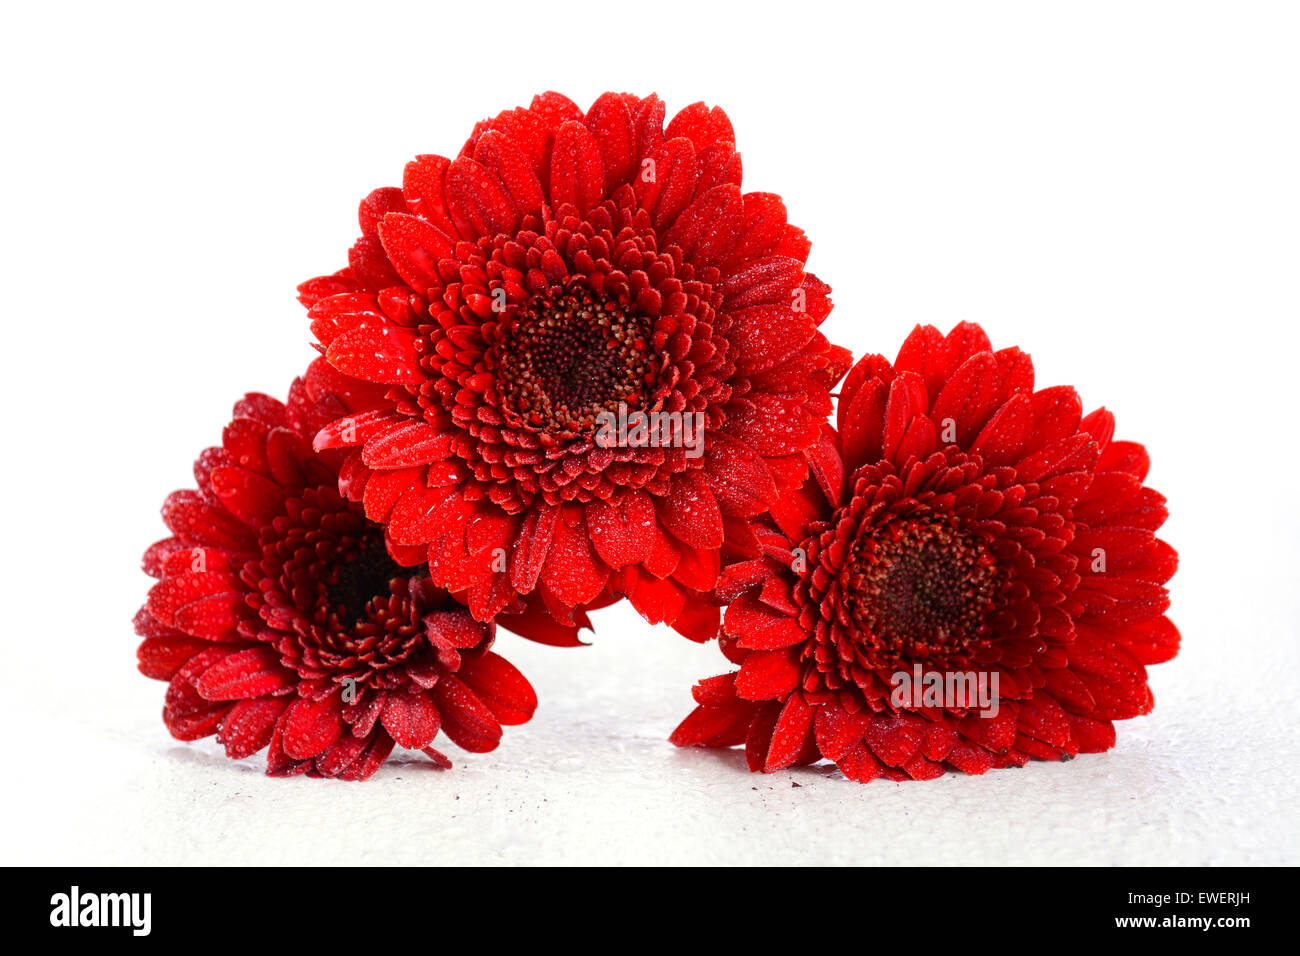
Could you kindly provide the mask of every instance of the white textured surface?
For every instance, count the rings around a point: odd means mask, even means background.
[[[4,288],[2,528],[5,769],[0,844],[2,862],[85,863],[164,862],[796,862],[1297,863],[1298,559],[1296,401],[1300,243],[1297,12],[1293,5],[1204,3],[709,4],[661,1],[652,16],[636,4],[570,17],[556,4],[434,4],[344,4],[228,4],[219,20],[183,5],[18,6],[0,39],[0,113]],[[1071,383],[1118,414],[1118,436],[1146,442],[1173,515],[1164,532],[1183,557],[1172,591],[1185,652],[1154,671],[1155,713],[1123,724],[1113,753],[980,776],[860,787],[820,770],[751,776],[739,755],[674,751],[664,739],[688,708],[691,681],[724,669],[718,652],[645,627],[624,609],[600,615],[595,647],[562,653],[503,636],[499,646],[539,687],[542,710],[491,756],[457,756],[454,772],[393,763],[366,785],[263,778],[258,757],[233,766],[212,745],[171,742],[158,719],[164,686],[135,674],[130,620],[149,583],[136,569],[141,550],[163,532],[156,510],[169,490],[187,485],[195,452],[216,440],[234,399],[250,388],[281,394],[312,355],[294,283],[342,264],[362,194],[396,180],[410,155],[457,150],[475,121],[550,86],[588,105],[603,89],[658,90],[673,111],[700,98],[727,108],[740,140],[747,189],[778,191],[814,243],[810,266],[835,287],[827,335],[855,351],[894,353],[913,323],[983,322],[996,342],[1032,351],[1042,384]]]
[[[455,754],[456,768],[438,772],[414,754],[389,763],[367,784],[264,777],[261,756],[232,765],[211,742],[189,745],[170,741],[156,717],[163,686],[119,673],[94,711],[49,716],[50,737],[68,743],[54,760],[38,749],[28,753],[43,769],[24,785],[27,816],[47,824],[17,827],[6,837],[6,861],[51,863],[393,863],[838,864],[1002,863],[1300,863],[1295,806],[1299,760],[1293,726],[1277,716],[1290,687],[1256,697],[1261,682],[1217,671],[1209,643],[1154,671],[1158,705],[1153,715],[1121,724],[1119,745],[1112,753],[970,777],[953,774],[934,782],[853,784],[827,768],[809,768],[769,775],[750,774],[739,752],[677,751],[664,739],[687,706],[688,678],[721,670],[715,647],[695,647],[665,630],[652,631],[619,609],[601,616],[608,625],[591,648],[557,651],[504,637],[498,646],[533,676],[544,704],[532,724],[508,729],[501,749],[488,755]],[[1213,641],[1192,624],[1192,641]]]

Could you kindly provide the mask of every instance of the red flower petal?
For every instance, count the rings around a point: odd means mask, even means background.
[[[141,673],[148,677],[159,680],[168,680],[196,654],[211,647],[208,641],[179,634],[172,636],[149,638],[142,642],[137,651],[138,666]]]
[[[653,577],[633,572],[627,580],[633,582],[624,586],[624,590],[629,600],[637,611],[651,624],[674,622],[685,608],[687,597],[686,589],[670,580],[658,580]]]
[[[460,157],[452,163],[447,171],[445,189],[449,211],[462,235],[485,236],[513,233],[518,223],[518,215],[514,203],[502,183],[483,166],[471,159]]]
[[[776,396],[759,394],[750,397],[751,407],[742,410],[727,422],[726,435],[743,442],[760,454],[766,456],[787,455],[802,451],[816,442],[820,432],[820,423],[796,403]]]
[[[572,608],[594,600],[604,587],[605,577],[597,565],[591,550],[590,541],[584,522],[572,528],[562,516],[554,525],[554,534],[541,577],[548,590],[567,606]]]
[[[670,139],[677,137],[686,137],[693,141],[697,152],[719,143],[735,143],[735,135],[727,114],[719,107],[708,108],[702,101],[686,107],[675,116],[664,133]]]
[[[773,731],[771,746],[764,762],[764,772],[771,772],[785,768],[796,762],[808,743],[812,729],[815,712],[797,692],[786,700]]]
[[[187,634],[208,640],[219,641],[231,641],[239,638],[238,627],[249,611],[241,593],[226,593],[215,595],[195,601],[177,609],[174,619],[176,627]]]
[[[384,727],[398,745],[410,749],[420,749],[430,744],[440,729],[440,717],[438,709],[426,693],[413,691],[401,691],[388,694],[381,718]]]
[[[600,202],[604,194],[605,177],[603,160],[598,142],[585,125],[576,121],[567,121],[560,127],[555,139],[552,156],[549,187],[551,200],[556,205],[567,203],[576,207],[580,213],[585,213]]]
[[[262,697],[257,699],[241,700],[231,708],[222,722],[217,741],[224,744],[228,756],[232,759],[247,757],[269,745],[277,722],[290,702],[290,697]]]
[[[449,238],[425,220],[404,212],[389,212],[378,225],[378,235],[391,262],[404,281],[414,289],[424,290],[439,283],[438,261],[452,254],[453,246]]]
[[[467,661],[460,671],[460,676],[468,687],[485,703],[499,722],[508,725],[522,724],[531,719],[537,707],[537,699],[535,691],[520,671],[502,657],[489,651],[476,658]]]
[[[621,97],[612,93],[604,93],[598,98],[587,113],[585,121],[599,148],[605,172],[605,193],[612,192],[618,185],[630,180],[634,171],[636,159],[635,131],[629,109]]]
[[[807,315],[793,312],[792,304],[766,304],[738,310],[732,314],[733,325],[728,338],[738,346],[737,371],[746,374],[757,373],[773,367],[789,358],[808,344],[817,329]]]
[[[650,213],[656,230],[664,230],[671,226],[689,203],[694,194],[698,170],[695,148],[687,138],[677,138],[669,140],[655,148],[642,163],[642,169],[633,185],[638,205]]]
[[[931,419],[942,428],[945,422],[950,419],[955,423],[955,436],[944,441],[953,441],[964,447],[969,445],[997,407],[1001,389],[998,362],[990,352],[983,352],[971,356],[962,363],[937,396],[929,414]]]
[[[587,522],[593,546],[601,559],[612,568],[619,568],[644,560],[649,543],[645,530],[657,521],[653,505],[649,497],[643,493],[635,492],[628,495],[617,505],[598,500],[591,502],[586,509]]]
[[[689,640],[699,643],[704,643],[718,637],[721,615],[721,609],[698,598],[693,597],[684,603],[683,607],[669,623],[672,628]]]
[[[446,458],[453,442],[453,435],[418,420],[408,420],[379,437],[366,443],[362,456],[363,463],[373,469],[394,469],[426,464]]]
[[[288,758],[307,759],[323,752],[340,736],[344,727],[340,714],[338,694],[330,694],[317,700],[299,699],[293,702],[284,715],[283,734],[283,749]]]
[[[438,683],[432,691],[442,717],[442,726],[447,735],[462,749],[472,752],[487,752],[497,748],[502,734],[501,726],[490,710],[465,684],[453,677],[447,677]]]
[[[275,694],[293,688],[296,684],[296,675],[281,666],[278,653],[272,647],[258,647],[229,654],[204,672],[196,685],[200,694],[210,700],[239,700]]]
[[[783,650],[779,651],[752,653],[743,663],[736,680],[736,688],[739,695],[747,700],[768,700],[781,698],[795,688],[799,681],[799,668],[792,656]]]
[[[524,593],[532,590],[545,564],[559,521],[559,508],[542,507],[529,512],[523,522],[509,566],[511,582],[519,592]]]
[[[253,543],[247,527],[225,509],[204,502],[196,492],[182,491],[170,495],[163,506],[163,518],[169,529],[181,539],[199,546],[207,546],[223,550],[243,551]]]
[[[496,177],[502,184],[518,213],[522,215],[535,214],[540,210],[546,198],[530,159],[508,136],[493,130],[487,132],[476,144],[474,155],[475,160]]]
[[[326,353],[329,363],[341,371],[366,381],[390,384],[416,384],[424,380],[415,346],[416,335],[408,330],[391,327],[379,329],[362,327],[341,335],[332,342]]]
[[[375,733],[359,756],[338,773],[339,780],[360,781],[368,779],[386,760],[395,744],[389,735],[382,733]]]
[[[282,511],[285,491],[273,481],[245,468],[235,467],[219,467],[212,470],[211,479],[213,491],[229,511],[251,527],[258,527],[270,521]]]
[[[148,604],[149,612],[162,623],[176,626],[175,614],[182,607],[207,597],[236,591],[239,586],[236,578],[226,573],[200,572],[186,572],[160,581],[149,592]]]
[[[665,236],[665,241],[679,246],[686,259],[699,265],[710,265],[721,259],[737,239],[742,223],[743,204],[739,187],[728,184],[711,189],[685,209]]]
[[[454,238],[456,233],[447,205],[444,191],[445,177],[451,161],[442,156],[424,155],[407,164],[404,171],[402,191],[410,210],[445,235]]]
[[[754,704],[744,701],[737,701],[720,706],[697,706],[674,731],[669,740],[676,746],[730,747],[743,743],[749,730],[755,708]]]
[[[660,522],[669,529],[677,539],[694,548],[712,549],[720,546],[723,539],[722,517],[717,501],[704,478],[698,472],[692,471],[676,476],[671,484],[669,494],[656,509]]]

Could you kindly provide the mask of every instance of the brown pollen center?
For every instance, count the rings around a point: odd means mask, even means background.
[[[944,666],[966,658],[989,638],[988,618],[1001,590],[1002,578],[995,558],[981,538],[958,527],[950,520],[924,515],[893,520],[860,536],[853,546],[845,575],[846,598],[856,628],[860,650],[871,666],[888,667],[918,662]]]
[[[603,300],[584,288],[576,288],[557,297],[536,296],[515,317],[501,347],[499,373],[503,400],[533,426],[548,433],[582,433],[594,430],[601,412],[617,413],[620,403],[632,410],[642,407],[655,379],[650,321],[620,302]]]

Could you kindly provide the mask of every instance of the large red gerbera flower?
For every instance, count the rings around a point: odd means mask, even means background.
[[[146,676],[169,681],[163,717],[172,735],[185,741],[216,734],[232,758],[246,757],[269,745],[267,773],[366,779],[383,763],[395,744],[423,751],[442,767],[451,763],[431,745],[439,730],[469,752],[495,749],[504,724],[524,723],[537,706],[533,689],[514,667],[490,650],[496,625],[479,623],[420,568],[400,568],[386,552],[382,530],[337,492],[339,453],[314,453],[310,440],[322,425],[345,414],[362,412],[382,397],[373,387],[347,380],[319,359],[292,386],[287,406],[264,395],[250,394],[237,404],[220,447],[206,450],[195,464],[198,489],[171,494],[162,511],[172,536],[153,545],[143,558],[146,572],[159,579],[136,618],[140,669]]]
[[[1147,713],[1153,705],[1144,666],[1173,658],[1180,636],[1164,613],[1177,554],[1154,534],[1167,517],[1163,498],[1143,484],[1149,460],[1141,444],[1112,440],[1114,418],[1104,408],[1082,417],[1079,397],[1068,386],[1034,390],[1031,359],[1016,348],[993,351],[983,329],[964,323],[946,337],[931,327],[915,329],[892,364],[877,355],[864,359],[848,374],[838,402],[838,435],[828,426],[809,456],[815,478],[756,524],[749,548],[724,573],[719,593],[728,600],[721,648],[740,670],[696,685],[697,707],[673,734],[678,745],[729,746],[744,743],[751,769],[769,771],[826,757],[854,780],[932,778],[953,767],[971,773],[1108,749],[1115,741],[1113,721]],[[995,699],[978,699],[980,682]]]
[[[806,477],[803,457],[831,408],[829,390],[848,366],[848,352],[831,346],[816,328],[830,311],[829,288],[803,269],[810,245],[775,194],[741,192],[741,166],[730,121],[721,109],[689,106],[664,127],[664,106],[658,98],[606,93],[585,113],[564,96],[549,93],[479,124],[456,158],[422,155],[406,166],[402,187],[376,190],[360,206],[361,229],[347,268],[299,287],[323,352],[336,370],[390,388],[384,408],[336,421],[317,437],[317,447],[354,449],[342,471],[342,490],[387,530],[390,552],[401,561],[426,560],[436,583],[464,596],[479,620],[517,606],[518,596],[537,592],[557,619],[571,622],[573,610],[625,594],[643,615],[702,641],[717,633],[718,611],[695,598],[715,586],[727,523],[758,515]],[[670,446],[636,434],[635,413],[672,413],[682,428]],[[632,435],[600,434],[605,416],[633,420]]]

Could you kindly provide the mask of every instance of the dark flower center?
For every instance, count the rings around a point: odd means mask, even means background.
[[[846,596],[861,649],[871,666],[890,667],[917,662],[941,665],[956,663],[970,656],[988,637],[988,618],[1001,590],[1002,580],[996,560],[984,540],[957,527],[951,520],[927,515],[893,520],[860,536],[853,546],[845,577]]]
[[[397,579],[403,586],[413,570],[398,565],[389,555],[381,532],[372,531],[362,539],[354,557],[339,565],[333,581],[328,587],[327,603],[340,623],[345,625],[365,618],[370,604],[377,596],[386,600],[392,592],[392,582]]]
[[[650,321],[634,313],[628,304],[600,298],[584,287],[576,287],[558,297],[536,296],[513,318],[500,352],[500,377],[503,399],[530,425],[549,433],[582,433],[594,430],[601,412],[616,413],[621,402],[630,410],[640,408],[655,380]]]
[[[395,563],[386,552],[383,529],[358,513],[360,508],[343,500],[332,486],[313,488],[286,502],[286,513],[262,532],[262,560],[245,569],[244,576],[258,587],[260,616],[268,625],[285,664],[294,667],[305,677],[350,678],[386,686],[403,680],[399,665],[422,655],[429,649],[422,620],[421,578],[427,578],[427,568],[404,568]]]

